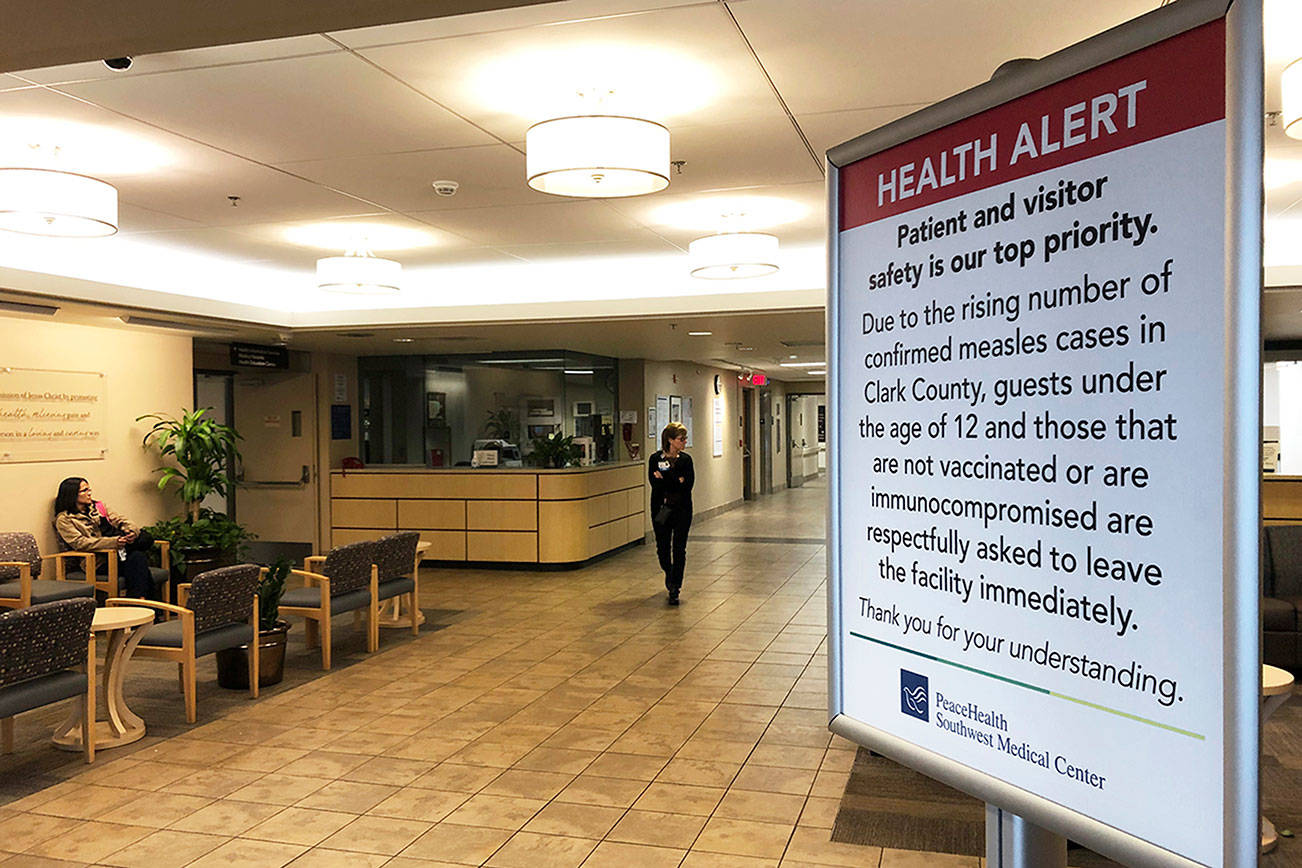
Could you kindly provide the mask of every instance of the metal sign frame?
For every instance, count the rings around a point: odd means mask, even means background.
[[[1223,525],[1224,689],[1224,866],[1258,865],[1259,834],[1260,668],[1260,448],[1262,165],[1263,50],[1261,0],[1180,0],[1169,5],[833,148],[827,152],[828,251],[829,260],[826,338],[829,360],[828,395],[840,394],[839,168],[1223,17],[1226,21],[1226,136],[1225,413]],[[840,408],[829,400],[828,608],[829,642],[829,727],[832,731],[1057,834],[1067,836],[1128,865],[1192,868],[1200,864],[1128,833],[845,715],[842,675],[844,658],[840,534],[841,457],[834,433],[840,431]]]

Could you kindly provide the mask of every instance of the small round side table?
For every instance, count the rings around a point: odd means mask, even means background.
[[[139,606],[96,608],[91,628],[93,633],[107,634],[107,649],[103,672],[102,688],[106,707],[106,719],[96,721],[96,750],[110,749],[135,742],[146,734],[145,722],[129,709],[123,696],[123,685],[127,663],[146,631],[142,628],[153,623],[155,611]],[[53,743],[61,749],[78,752],[82,750],[81,727],[85,700],[84,696],[75,703],[69,719],[55,730]]]

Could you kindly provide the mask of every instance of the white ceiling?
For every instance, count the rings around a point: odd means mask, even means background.
[[[123,204],[119,235],[89,242],[0,239],[0,286],[87,302],[106,299],[102,283],[119,285],[110,301],[182,313],[228,316],[296,334],[313,345],[356,352],[358,341],[327,337],[354,326],[422,325],[433,336],[445,322],[494,336],[493,321],[563,319],[570,348],[621,355],[636,342],[628,330],[583,328],[573,320],[713,311],[754,332],[758,355],[772,364],[784,357],[783,324],[806,326],[823,297],[824,199],[822,153],[835,144],[983,81],[1010,57],[1042,56],[1157,7],[1157,0],[912,0],[567,0],[515,9],[137,57],[129,72],[113,72],[97,61],[0,75],[0,142],[18,118],[60,119],[110,129],[164,155],[158,166],[129,172],[98,165],[95,173],[118,186]],[[665,193],[627,200],[575,201],[538,194],[524,183],[523,139],[528,125],[572,107],[576,88],[615,88],[608,107],[662,121],[672,132],[672,159],[685,162]],[[685,246],[708,229],[683,223],[681,211],[715,200],[758,195],[788,200],[796,215],[771,230],[783,240],[783,271],[773,277],[737,282],[694,281],[685,274]],[[402,296],[377,300],[321,293],[311,284],[314,260],[328,252],[289,243],[282,234],[293,225],[350,220],[424,229],[431,246],[386,254],[403,262],[408,276]],[[1292,48],[1269,35],[1296,0],[1268,0],[1267,46],[1275,78]],[[1301,170],[1296,181],[1269,192],[1270,215],[1302,214]],[[1270,153],[1302,160],[1302,145],[1268,130]],[[429,183],[447,177],[462,185],[454,198],[437,197]],[[691,359],[718,359],[727,348],[718,340]],[[772,327],[727,311],[763,310]],[[653,340],[642,354],[668,358]]]

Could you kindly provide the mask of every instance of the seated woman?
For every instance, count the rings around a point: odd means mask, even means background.
[[[121,592],[126,596],[158,599],[149,568],[148,553],[153,546],[153,539],[147,531],[142,531],[125,518],[109,510],[102,502],[93,500],[90,485],[84,478],[72,477],[63,480],[60,484],[55,503],[55,525],[58,535],[71,551],[97,551],[100,569],[106,566],[103,557],[119,557],[121,561],[119,572],[122,582]]]

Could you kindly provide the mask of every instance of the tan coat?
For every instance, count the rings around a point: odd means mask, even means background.
[[[117,549],[117,538],[103,535],[100,526],[100,515],[93,505],[89,513],[62,512],[56,517],[55,524],[57,533],[68,548],[75,551],[108,551]],[[118,528],[125,534],[137,530],[135,525],[106,506],[109,523]]]

